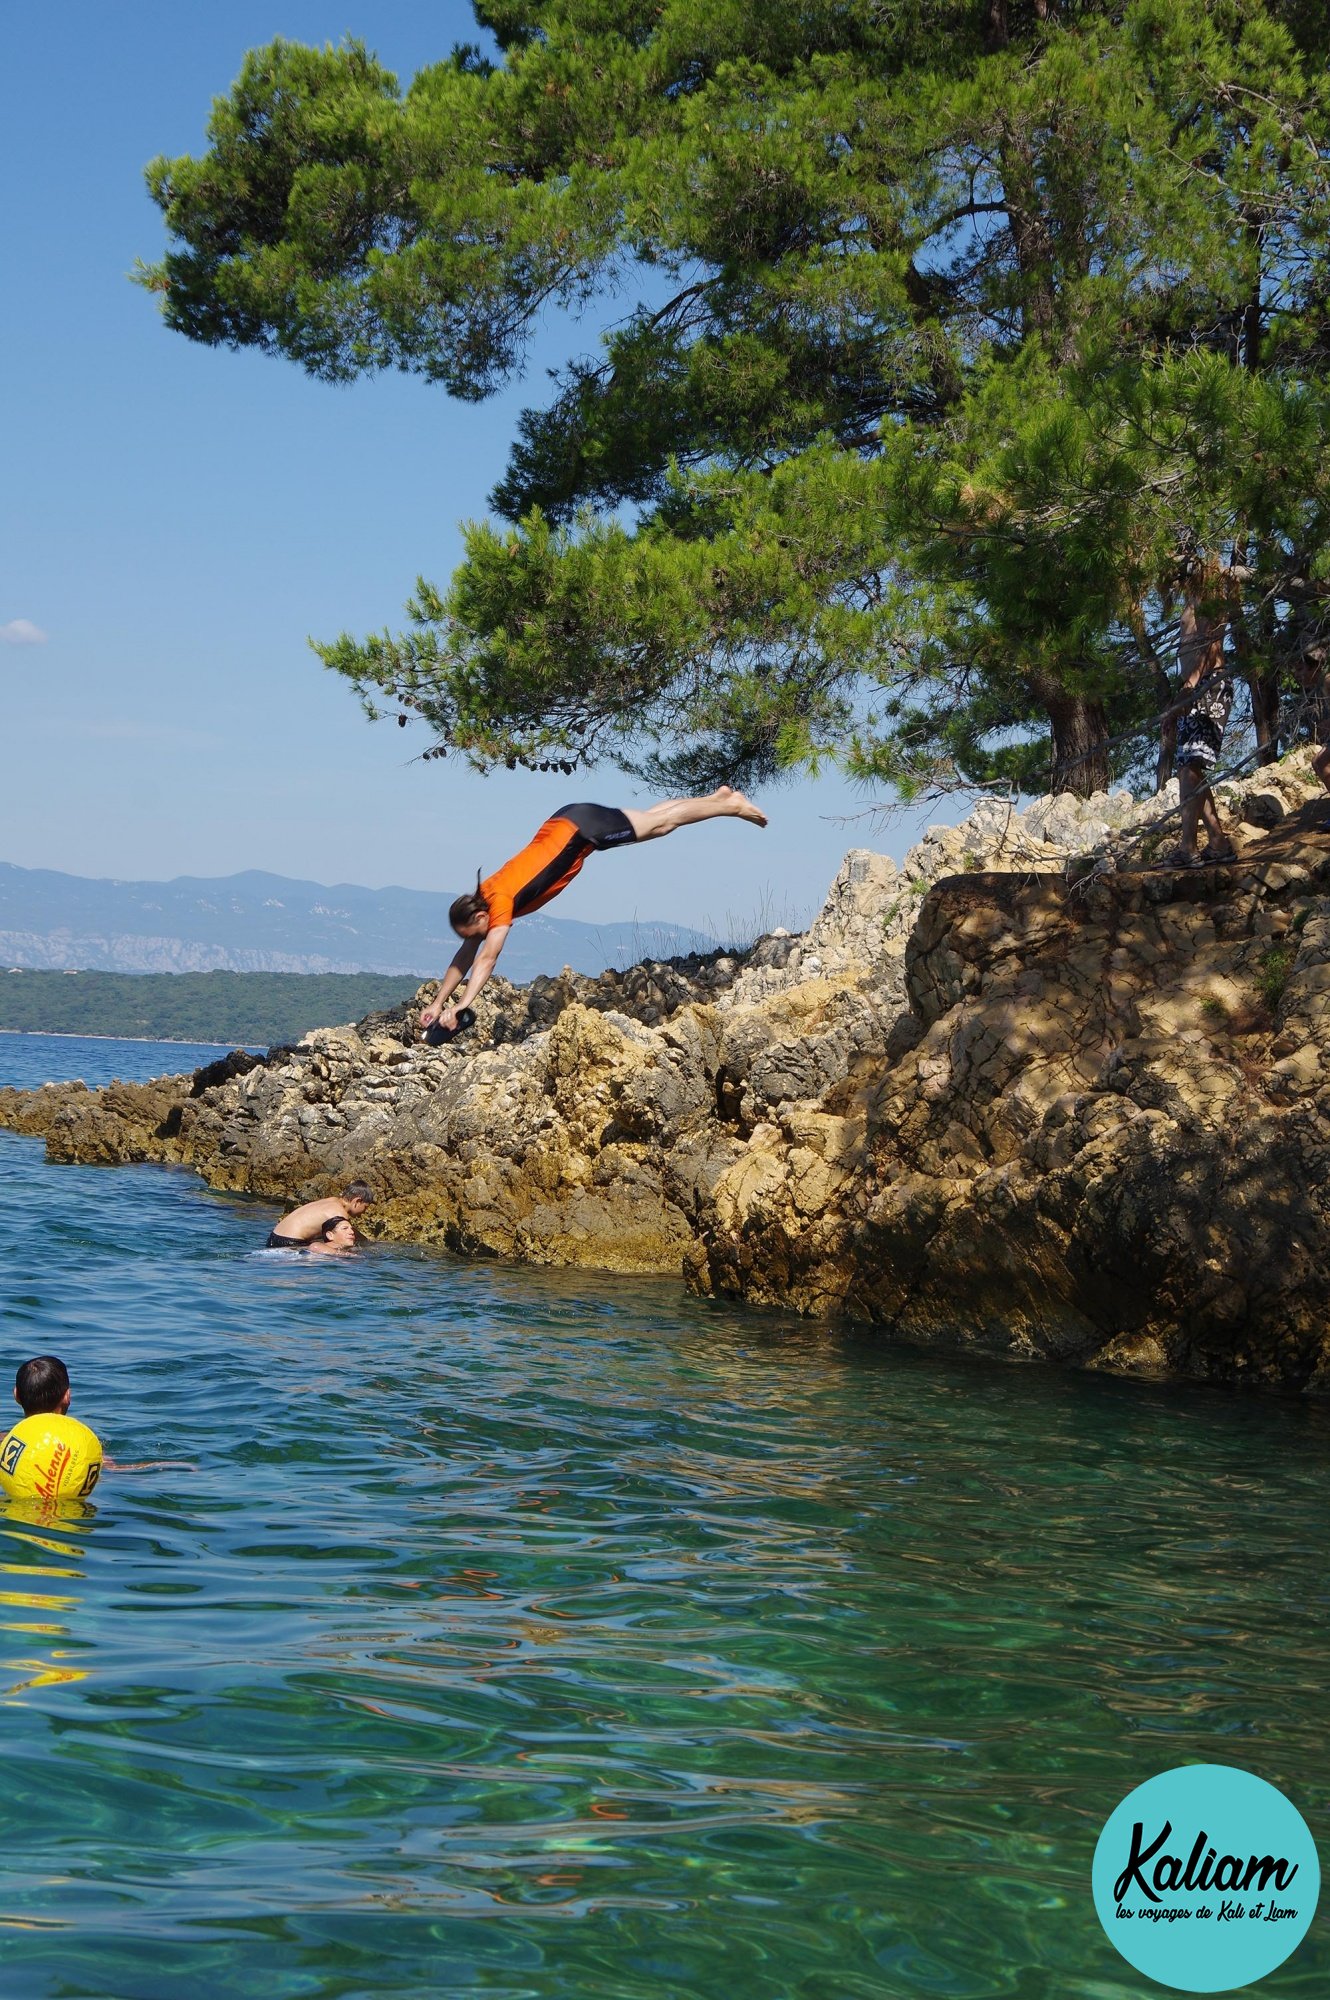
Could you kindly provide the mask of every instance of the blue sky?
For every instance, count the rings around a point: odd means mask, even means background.
[[[524,381],[480,406],[458,404],[417,379],[393,375],[334,389],[276,358],[197,347],[163,328],[151,298],[127,281],[135,259],[159,256],[165,236],[141,175],[154,153],[200,152],[211,98],[227,89],[247,48],[280,36],[318,43],[358,34],[402,79],[477,33],[468,5],[367,0],[228,0],[225,6],[48,4],[6,10],[0,36],[9,84],[0,148],[7,198],[0,236],[8,293],[0,346],[6,392],[0,654],[7,745],[0,860],[91,875],[144,879],[260,868],[317,880],[455,890],[517,848],[566,795],[570,780],[519,773],[482,778],[454,764],[410,762],[424,737],[365,721],[347,684],[324,672],[305,640],[396,625],[419,572],[442,584],[460,555],[459,521],[479,515],[505,460],[519,410],[545,397],[545,368],[595,345],[594,323],[548,330]],[[770,922],[799,923],[816,907],[847,845],[873,844],[899,854],[917,832],[913,817],[878,829],[839,823],[869,802],[834,775],[771,792],[767,834],[733,823],[692,831],[586,871],[561,900],[559,914],[591,920],[664,919],[722,928],[762,911]],[[645,803],[640,788],[610,768],[574,788],[613,803]]]

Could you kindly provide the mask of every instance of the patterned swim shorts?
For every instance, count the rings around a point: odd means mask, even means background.
[[[1226,674],[1210,674],[1197,684],[1191,705],[1178,721],[1175,760],[1178,766],[1191,762],[1211,767],[1218,760],[1234,697],[1234,684]]]

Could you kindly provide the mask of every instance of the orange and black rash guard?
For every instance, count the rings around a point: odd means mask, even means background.
[[[535,911],[558,895],[580,871],[587,856],[596,850],[594,842],[586,837],[570,819],[557,815],[545,821],[529,844],[479,886],[488,909],[490,926],[495,929],[510,925],[515,918]]]

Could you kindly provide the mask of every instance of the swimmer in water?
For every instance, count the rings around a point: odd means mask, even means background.
[[[339,1197],[329,1197],[304,1204],[285,1216],[271,1232],[266,1245],[270,1249],[309,1251],[320,1237],[326,1223],[342,1220],[352,1222],[358,1219],[373,1202],[372,1190],[363,1182],[353,1180]]]
[[[0,1482],[7,1497],[52,1503],[86,1498],[93,1491],[104,1465],[100,1440],[90,1428],[68,1415],[72,1397],[68,1368],[58,1356],[42,1355],[23,1363],[16,1372],[14,1399],[24,1414],[0,1443]]]
[[[449,910],[450,925],[464,942],[442,978],[435,999],[422,1011],[418,1027],[422,1037],[436,1021],[447,1031],[456,1031],[463,984],[466,1003],[471,1006],[493,973],[513,920],[543,907],[569,885],[590,853],[656,839],[689,824],[721,817],[741,818],[761,828],[767,824],[765,815],[741,792],[724,785],[708,796],[665,801],[644,810],[625,810],[593,804],[569,804],[545,822],[526,848],[477,886],[475,891],[456,899]]]
[[[103,1469],[127,1472],[167,1469],[197,1470],[190,1461],[116,1461],[104,1455],[99,1437],[86,1425],[68,1415],[73,1395],[67,1366],[58,1356],[42,1355],[23,1363],[16,1372],[14,1398],[24,1414],[0,1444],[0,1489],[10,1498],[52,1500],[84,1499],[92,1492]]]
[[[318,1236],[304,1246],[310,1254],[342,1255],[356,1250],[358,1241],[354,1228],[350,1220],[344,1217],[331,1217],[323,1226]]]

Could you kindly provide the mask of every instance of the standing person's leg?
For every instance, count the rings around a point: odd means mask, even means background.
[[[1209,860],[1226,860],[1235,858],[1236,852],[1226,833],[1218,812],[1210,786],[1206,781],[1200,796],[1200,813],[1207,832],[1207,845],[1204,857]]]
[[[1319,647],[1294,666],[1294,675],[1304,694],[1299,708],[1313,747],[1312,770],[1322,787],[1330,792],[1330,685],[1327,681],[1325,657]],[[1315,823],[1323,830],[1330,829],[1330,813]]]
[[[1172,857],[1173,865],[1192,866],[1202,861],[1219,862],[1236,859],[1236,851],[1228,837],[1218,813],[1209,781],[1210,764],[1200,757],[1179,764],[1180,820],[1179,844]],[[1206,830],[1207,844],[1203,854],[1198,853],[1198,836],[1201,822]]]
[[[1209,796],[1204,767],[1199,761],[1189,761],[1179,764],[1180,828],[1178,858],[1187,863],[1196,858],[1200,814],[1205,799]]]
[[[766,816],[740,791],[724,785],[711,794],[701,797],[666,800],[643,810],[625,809],[625,815],[633,827],[635,838],[639,842],[663,836],[683,826],[719,817],[738,817],[763,828],[767,823]]]
[[[1314,772],[1324,787],[1330,792],[1330,739],[1330,729],[1323,728],[1321,746],[1316,752],[1312,766]],[[1330,813],[1327,813],[1320,823],[1322,829],[1330,829]]]

